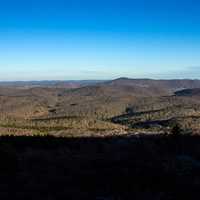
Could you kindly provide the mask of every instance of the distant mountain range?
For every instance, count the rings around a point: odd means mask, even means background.
[[[200,80],[196,79],[195,80],[189,79],[178,79],[166,80],[144,79],[134,79],[123,77],[113,80],[70,80],[62,81],[58,80],[30,81],[7,81],[9,82],[4,81],[0,82],[0,86],[6,86],[23,87],[27,88],[32,87],[51,87],[72,88],[78,88],[86,86],[98,85],[103,86],[111,86],[118,87],[118,86],[122,87],[137,88],[139,89],[144,88],[141,90],[149,90],[149,88],[154,89],[173,92],[179,90],[185,89],[200,88]]]
[[[173,90],[183,89],[190,88],[199,88],[200,86],[200,80],[196,79],[195,80],[189,79],[178,79],[164,80],[146,79],[136,79],[124,78],[121,78],[110,81],[109,81],[105,84],[114,85],[121,85],[132,86],[136,86],[142,88],[151,88],[149,87],[158,88]]]
[[[94,84],[99,83],[104,81],[100,80],[68,80],[64,81],[58,80],[46,80],[42,81],[0,81],[0,86],[7,86],[24,87],[60,87],[73,88],[77,88],[82,86]]]

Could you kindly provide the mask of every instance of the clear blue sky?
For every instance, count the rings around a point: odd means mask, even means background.
[[[115,78],[123,76],[135,78],[145,77],[152,78],[200,78],[200,2],[197,0],[6,0],[2,0],[0,6],[0,80],[33,80],[56,79],[106,79]]]

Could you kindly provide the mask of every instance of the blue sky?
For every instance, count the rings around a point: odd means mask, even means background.
[[[78,79],[111,79],[124,76],[135,78],[200,78],[200,2],[196,0],[82,0],[0,0],[0,81],[13,80]]]

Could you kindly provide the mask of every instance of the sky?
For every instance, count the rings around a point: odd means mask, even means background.
[[[0,0],[0,81],[29,80],[63,80],[112,79],[120,77],[168,79],[183,78],[200,79],[200,2],[197,0]]]

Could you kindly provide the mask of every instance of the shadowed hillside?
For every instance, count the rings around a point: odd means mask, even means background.
[[[0,198],[5,200],[8,199],[18,199],[23,200],[30,199],[45,200],[43,199],[60,200],[68,199],[75,200],[90,199],[92,200],[97,199],[116,200],[121,199],[125,200],[140,199],[161,199],[165,200],[174,199],[196,199],[199,193],[200,173],[200,140],[199,136],[181,136],[176,134],[171,136],[158,135],[146,136],[131,136],[100,138],[96,137],[86,138],[70,138],[66,139],[62,138],[46,137],[0,137],[0,155],[1,159],[0,172]]]
[[[199,97],[198,96],[200,97],[200,88],[196,88],[194,89],[187,89],[175,92],[175,95],[178,96],[188,96],[193,97],[191,96],[195,97]]]

